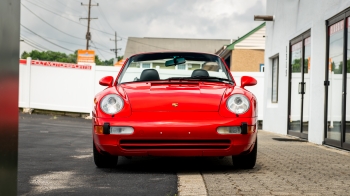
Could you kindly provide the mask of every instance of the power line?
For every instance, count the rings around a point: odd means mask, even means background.
[[[41,36],[34,32],[29,29],[23,25],[21,23],[22,28],[23,27],[34,34],[46,41],[56,46],[69,51],[74,52],[74,51],[61,46],[50,41]]]
[[[89,0],[89,4],[87,6],[89,7],[88,10],[88,18],[81,18],[78,20],[83,19],[87,19],[88,21],[87,29],[86,38],[86,50],[90,49],[89,48],[89,40],[91,40],[90,25],[90,21],[93,19],[99,19],[97,18],[91,18],[90,16],[91,10],[91,6],[98,6],[98,3],[94,5],[91,4],[91,0]],[[86,6],[87,5],[82,3],[81,4],[82,6]]]
[[[108,50],[110,49],[104,45],[101,44],[96,42],[95,40],[94,42],[95,46],[96,44]],[[108,52],[110,52],[109,50]]]
[[[62,3],[61,0],[57,0],[57,2],[68,8],[69,8],[75,11],[76,12],[81,12],[77,10],[76,9],[71,7],[66,4]],[[77,2],[81,3],[78,1],[77,1]]]
[[[117,32],[115,32],[115,39],[113,40],[114,39],[110,39],[111,41],[115,41],[115,48],[110,50],[115,52],[115,59],[118,60],[118,50],[122,49],[117,47],[117,42],[121,40],[118,40],[117,37]]]
[[[44,50],[50,50],[45,47],[32,40],[28,38],[23,35],[19,35],[23,37],[22,38],[27,40],[27,42],[31,42],[30,43],[37,46],[38,47],[39,47]]]
[[[52,38],[48,37],[42,36],[43,37],[50,40],[53,40],[61,42],[70,44],[79,46],[83,46],[85,45],[75,43],[69,42],[62,40]],[[105,50],[101,48],[93,47],[91,48],[95,48],[108,53],[112,53],[113,55],[113,52],[106,50]],[[108,48],[103,45],[98,43],[95,41],[94,42],[95,46],[98,45],[99,45],[106,48],[107,50]],[[44,50],[48,50],[50,49],[46,49]],[[30,33],[32,32],[27,31]],[[24,28],[23,30],[25,30]]]
[[[100,50],[107,53],[113,53],[113,52],[101,49],[101,48],[96,47],[95,43],[96,44],[94,41],[94,47],[90,47],[93,48],[97,49],[95,50]]]
[[[106,59],[98,49],[97,50],[98,52],[102,57],[103,58],[106,60]],[[96,46],[95,46],[93,41],[90,42],[93,44],[96,48]]]
[[[84,25],[75,21],[74,21],[69,18],[63,16],[59,14],[45,8],[34,3],[33,2],[27,1],[28,2],[47,11],[59,16],[65,19],[80,25],[86,27],[86,25]],[[156,48],[168,50],[172,50],[170,49],[161,47],[148,44],[140,42],[127,38],[121,36],[117,36],[125,40],[129,40],[129,41],[144,45],[150,46]],[[92,27],[91,28],[91,29],[96,31],[104,33],[110,35],[114,36],[113,34],[96,29]],[[76,0],[74,1],[78,2],[80,1]]]
[[[42,36],[43,37],[50,40],[53,40],[65,43],[71,44],[74,45],[83,46],[85,45],[70,42],[64,41],[66,40],[61,40],[48,37]],[[21,31],[23,32],[27,31],[27,33],[29,33],[33,34],[33,33],[26,30],[26,29],[22,29]]]
[[[41,47],[37,45],[32,43],[32,42],[29,41],[24,38],[22,38],[24,43],[25,43],[41,51],[47,50],[45,49],[44,49]]]
[[[97,44],[105,48],[108,48],[104,46],[105,45],[100,44],[95,41],[93,41],[94,43],[94,47],[91,48],[96,48],[94,49],[99,50],[109,53],[113,53],[111,51],[107,51],[100,48],[97,48],[96,45]],[[98,35],[100,34],[96,34],[99,39],[102,40],[100,36]],[[92,21],[92,24],[96,24],[95,21]],[[101,51],[97,51],[101,54],[101,56],[103,55],[99,52]],[[92,43],[92,40],[91,41]]]
[[[39,45],[32,41],[31,41],[27,38],[22,35],[20,36],[22,40],[23,38],[23,42],[33,47],[34,48],[38,49],[38,50],[42,51],[46,50],[45,48]]]
[[[34,0],[36,1],[32,0],[27,0],[27,2],[34,4],[43,6],[50,10],[54,12],[63,14],[64,12],[67,16],[74,17],[80,17],[74,13],[66,13],[63,11],[61,10],[65,10],[60,6],[53,6],[53,4],[48,3],[48,0]]]
[[[98,20],[98,23],[95,23],[95,21],[92,21],[92,24],[96,24],[94,25],[99,28],[104,30],[104,28],[102,24],[101,25],[100,20]],[[84,7],[87,12],[88,12],[87,8],[85,7]],[[96,34],[100,39],[101,41],[101,39],[98,34]],[[106,48],[107,47],[103,46],[104,47]],[[100,7],[99,5],[98,8]],[[96,42],[95,43],[96,45]]]
[[[47,8],[59,13],[63,13],[63,10],[65,9],[61,9],[61,6],[54,6],[52,3],[48,3],[48,0],[30,0],[32,2],[37,4],[40,5],[47,7]],[[26,0],[28,1],[30,1],[28,0]],[[73,14],[72,15],[73,17]]]
[[[99,11],[104,19],[112,30],[115,31],[106,18],[101,8],[99,7],[98,6]]]
[[[41,53],[43,50],[37,47],[36,46],[29,43],[25,41],[23,42],[34,48],[40,51]]]
[[[45,23],[52,27],[53,28],[61,32],[62,33],[77,39],[85,40],[83,38],[77,37],[69,34],[53,26],[44,20],[33,12],[27,7],[22,3],[21,3],[24,8],[25,8],[34,15]]]
[[[95,21],[94,21],[91,23],[96,25],[95,26],[99,29],[104,30],[102,31],[106,31],[106,30],[100,21],[99,19],[97,24],[96,22],[95,24]],[[88,11],[86,7],[85,9]],[[96,7],[98,8],[101,6]]]
[[[43,7],[32,2],[28,1],[26,2],[28,2],[47,11],[52,13],[53,14],[54,14],[65,19],[80,25],[86,27],[87,27],[87,26],[73,20],[71,20],[71,19],[64,16],[53,11]],[[91,27],[91,29],[95,30],[96,31],[104,33],[109,35],[113,35],[113,34],[99,30]]]
[[[98,21],[92,21],[91,27],[92,26],[96,26],[96,28],[100,29],[105,31],[105,28],[100,21],[101,20],[96,20]]]

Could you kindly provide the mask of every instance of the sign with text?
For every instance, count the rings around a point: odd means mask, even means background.
[[[95,51],[93,50],[78,50],[77,59],[77,63],[95,63]]]
[[[45,61],[35,60],[31,60],[31,65],[40,66],[50,67],[63,68],[79,69],[86,70],[92,70],[92,66],[90,65],[82,65],[69,63],[59,62]],[[20,59],[20,64],[25,65],[27,64],[27,60],[25,59]]]

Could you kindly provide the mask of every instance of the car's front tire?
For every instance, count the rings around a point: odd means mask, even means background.
[[[117,165],[118,160],[118,156],[114,156],[106,155],[101,154],[96,148],[95,144],[93,142],[93,153],[94,161],[95,165],[99,168],[103,168],[114,167]]]
[[[254,168],[254,167],[256,163],[257,155],[257,140],[256,138],[255,144],[253,149],[249,154],[245,155],[232,156],[233,165],[236,167],[244,169],[250,169]]]

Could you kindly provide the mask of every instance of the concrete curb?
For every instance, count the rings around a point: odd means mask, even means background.
[[[205,183],[201,174],[202,173],[196,172],[178,172],[178,192],[179,196],[208,196],[206,188]]]

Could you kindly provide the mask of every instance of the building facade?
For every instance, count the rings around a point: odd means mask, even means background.
[[[350,0],[306,0],[292,1],[268,0],[266,14],[274,16],[274,21],[266,22],[265,74],[265,92],[263,129],[268,131],[296,136],[318,144],[324,144],[350,150],[350,30]]]
[[[130,57],[131,55],[139,53],[151,52],[168,51],[189,51],[196,52],[211,53],[215,53],[218,49],[224,45],[230,44],[231,39],[200,39],[178,38],[166,38],[144,37],[145,38],[137,37],[129,37],[127,43],[124,56],[125,59]]]
[[[228,66],[229,66],[231,71],[236,72],[264,72],[264,61],[265,39],[265,23],[263,23],[258,26],[249,32],[238,39],[234,41],[230,44],[221,48],[220,50],[216,52],[219,56],[223,58]]]

